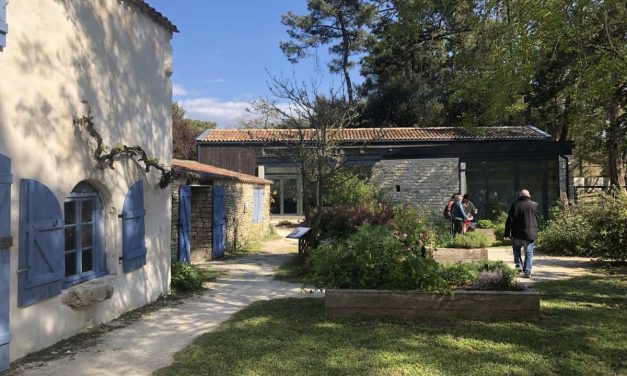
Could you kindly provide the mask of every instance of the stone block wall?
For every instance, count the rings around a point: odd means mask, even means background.
[[[237,248],[240,248],[252,241],[260,240],[268,234],[270,230],[270,185],[260,185],[224,180],[214,182],[217,186],[221,186],[225,188],[225,199],[227,223],[227,253]],[[263,219],[260,223],[253,223],[254,188],[264,188]]]
[[[452,194],[460,189],[459,172],[459,158],[435,158],[428,159],[381,160],[373,166],[371,179],[383,189],[385,201],[394,204],[408,204],[437,211],[441,209],[446,203]]]

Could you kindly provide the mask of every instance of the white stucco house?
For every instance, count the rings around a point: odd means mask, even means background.
[[[142,0],[0,0],[0,371],[6,369],[10,362],[84,330],[91,325],[106,322],[156,299],[168,290],[170,274],[171,211],[170,204],[171,190],[159,188],[159,172],[146,172],[139,163],[127,157],[117,161],[114,169],[98,169],[93,155],[95,144],[86,132],[73,124],[73,115],[82,116],[87,110],[82,101],[87,100],[93,109],[94,122],[106,145],[138,145],[166,166],[172,163],[171,85],[172,61],[171,39],[177,27]]]

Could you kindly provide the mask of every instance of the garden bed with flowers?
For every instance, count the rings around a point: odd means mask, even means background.
[[[446,316],[479,319],[514,318],[536,318],[539,310],[539,295],[516,282],[516,272],[503,262],[492,262],[487,260],[487,240],[477,233],[451,239],[446,223],[410,207],[404,206],[395,208],[365,209],[356,208],[333,223],[323,221],[328,227],[322,229],[322,233],[332,234],[324,244],[313,250],[307,263],[305,281],[310,285],[326,289],[326,311],[329,317],[340,317],[356,314],[371,316],[388,316],[408,318],[427,316]]]

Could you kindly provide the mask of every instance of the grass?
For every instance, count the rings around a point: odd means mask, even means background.
[[[535,322],[510,321],[506,322],[487,322],[460,320],[414,321],[351,319],[325,322],[323,301],[319,299],[284,299],[255,303],[238,313],[214,332],[203,335],[175,356],[174,364],[155,373],[159,376],[182,375],[463,375],[614,375],[627,373],[627,317],[625,311],[627,300],[627,280],[624,274],[604,277],[581,277],[563,281],[539,283],[535,287],[545,294],[542,301],[542,318]]]
[[[277,233],[273,226],[270,226],[267,235],[260,239],[253,241],[245,240],[239,241],[235,249],[232,248],[228,249],[224,258],[225,259],[229,259],[252,255],[261,253],[264,251],[263,247],[265,242],[275,240],[282,238],[282,236]]]
[[[279,267],[276,272],[274,279],[288,282],[299,283],[304,283],[304,278],[301,267],[298,262],[298,256],[299,255],[295,254],[290,257],[290,259]]]

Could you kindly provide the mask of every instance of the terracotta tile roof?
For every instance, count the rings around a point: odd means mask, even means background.
[[[180,170],[200,175],[204,177],[217,178],[223,179],[236,180],[245,183],[268,185],[273,183],[272,181],[254,176],[245,174],[230,170],[225,169],[210,165],[197,162],[197,161],[173,159],[172,162],[172,168],[176,170]]]
[[[530,126],[521,126],[519,127],[489,127],[470,129],[453,127],[427,128],[365,128],[343,129],[335,132],[335,138],[340,141],[351,142],[375,142],[384,141],[395,142],[428,141],[452,141],[475,140],[545,140],[550,139],[550,135]],[[283,142],[296,141],[300,138],[297,130],[277,129],[213,129],[200,135],[196,141],[213,143],[228,142]],[[313,137],[313,131],[305,130],[304,137],[309,138]]]
[[[172,33],[179,32],[178,28],[166,17],[161,13],[151,6],[144,0],[126,0],[126,4],[127,3],[133,6],[150,17],[152,19],[158,24],[164,27]]]

